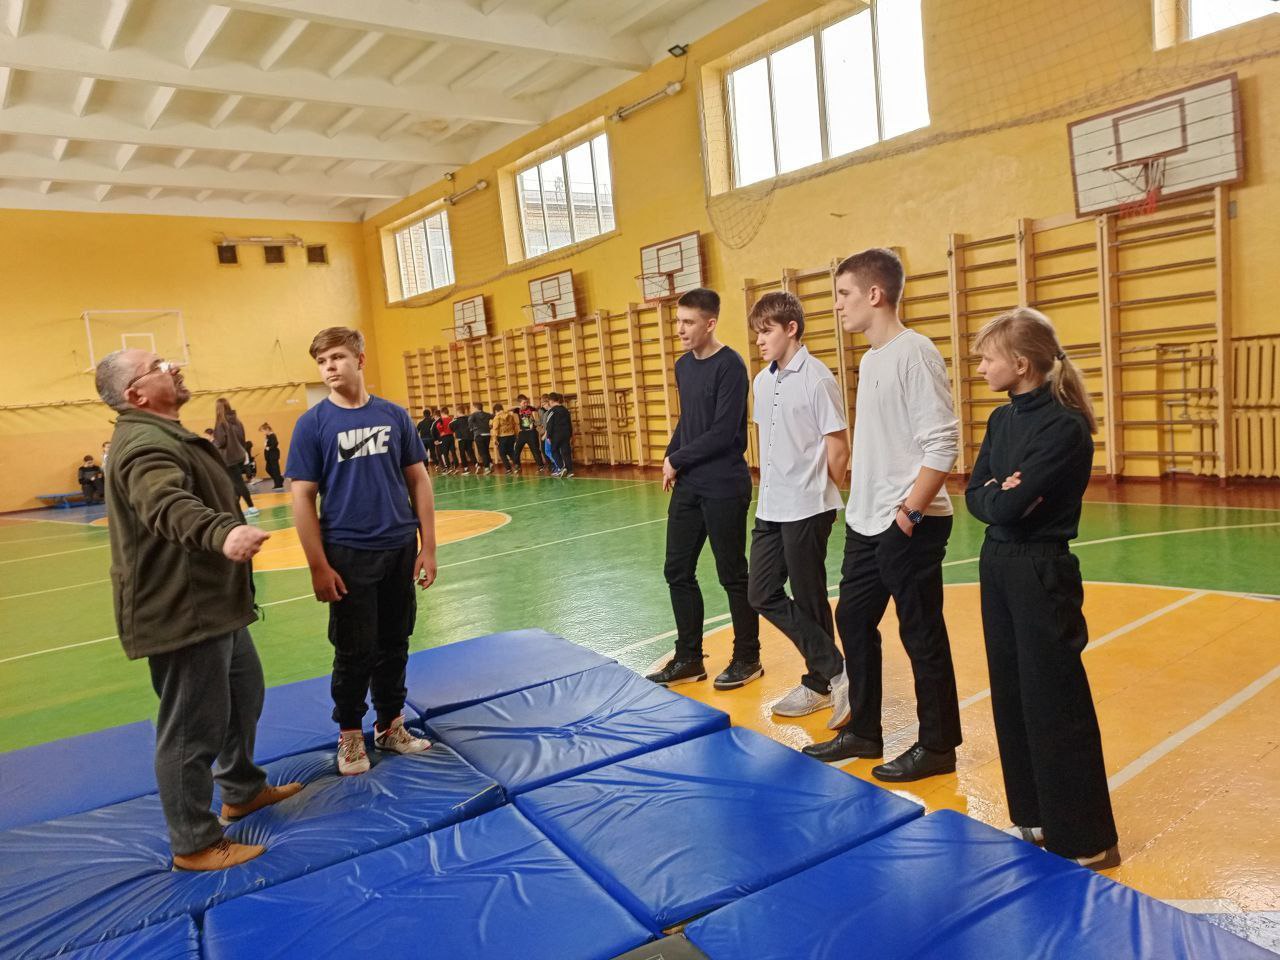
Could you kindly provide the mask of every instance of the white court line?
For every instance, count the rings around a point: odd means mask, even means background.
[[[88,547],[84,547],[75,549],[25,557],[1,560],[0,564],[9,564],[72,554],[75,553],[103,549],[109,547],[109,542]]]
[[[1222,718],[1228,715],[1251,699],[1280,677],[1280,665],[1278,665],[1192,723],[1178,731],[1140,756],[1108,779],[1108,789],[1115,791],[1142,773],[1158,761]]]
[[[12,595],[0,596],[0,601],[10,600],[57,592],[110,582],[108,577],[103,579],[34,591]]]
[[[40,650],[0,659],[0,664],[11,662],[37,656],[43,654],[72,649],[118,639],[118,635],[112,635],[106,637]]]
[[[539,506],[549,503],[553,503],[608,494],[620,490],[629,489],[636,486],[647,485],[648,481],[637,482],[626,486],[613,488],[606,490],[583,494],[579,494],[565,497],[551,498],[534,502],[506,507],[507,511]]]
[[[75,539],[81,536],[80,534],[74,534],[69,533],[51,536],[8,540],[0,539],[0,548],[13,544],[33,542],[38,542],[63,539],[64,540]],[[93,532],[106,532],[106,528],[102,527],[95,527],[90,524],[84,524],[86,531]]]

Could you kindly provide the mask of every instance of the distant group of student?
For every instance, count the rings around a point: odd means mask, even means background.
[[[762,677],[758,615],[772,623],[801,652],[805,668],[795,687],[770,707],[775,716],[800,717],[830,708],[833,739],[804,747],[804,753],[827,762],[883,757],[881,620],[892,598],[914,681],[918,734],[908,750],[871,770],[882,782],[908,782],[955,771],[962,734],[955,675],[943,607],[943,563],[954,516],[944,483],[958,456],[960,433],[945,362],[932,340],[905,326],[898,315],[905,273],[895,253],[877,247],[849,257],[836,270],[835,313],[843,331],[864,335],[869,345],[860,362],[852,447],[844,395],[832,372],[803,346],[806,316],[803,302],[790,292],[766,293],[747,317],[764,365],[750,386],[743,358],[715,338],[720,297],[707,288],[687,292],[677,301],[676,330],[686,351],[674,365],[682,410],[663,463],[663,488],[670,491],[665,568],[677,630],[673,658],[648,678],[664,687],[705,680],[703,600],[696,575],[699,554],[709,539],[735,632],[730,661],[712,682],[717,690],[737,689]],[[966,493],[967,509],[988,527],[980,561],[981,602],[994,716],[1013,834],[1096,869],[1115,866],[1120,860],[1095,710],[1081,657],[1087,638],[1079,564],[1070,552],[1092,466],[1095,420],[1079,372],[1067,357],[1047,316],[1027,307],[991,319],[974,341],[981,374],[993,391],[1008,393],[1012,402],[993,411]],[[847,527],[835,615],[831,611],[826,565],[828,539],[841,506]],[[748,558],[745,540],[752,485],[746,461],[748,414],[759,432],[759,488]],[[838,486],[848,478],[850,494],[844,503]]]
[[[455,405],[456,415],[446,406],[425,408],[416,428],[426,453],[428,467],[440,474],[493,474],[496,465],[491,445],[496,439],[496,453],[502,467],[508,475],[520,475],[523,451],[527,448],[537,473],[559,478],[574,477],[571,439],[573,434],[572,418],[561,393],[551,392],[541,396],[539,406],[535,408],[525,394],[518,395],[509,410],[503,403],[494,403],[492,412],[488,412],[481,401]]]
[[[944,608],[942,567],[953,518],[945,481],[958,456],[959,432],[945,363],[934,344],[898,319],[905,271],[891,250],[871,249],[847,258],[837,268],[835,312],[844,331],[863,334],[870,345],[860,363],[852,446],[844,396],[833,374],[803,346],[806,310],[791,292],[768,293],[747,317],[765,366],[750,384],[743,358],[716,339],[720,297],[706,288],[679,297],[675,326],[686,351],[674,365],[682,409],[662,466],[662,486],[671,492],[664,567],[677,628],[674,656],[648,679],[665,686],[704,681],[704,611],[696,564],[708,539],[733,620],[733,654],[713,686],[737,689],[762,677],[759,615],[788,637],[803,655],[804,673],[771,711],[788,718],[830,709],[834,737],[803,750],[826,762],[883,757],[881,619],[892,598],[914,680],[919,735],[908,750],[871,771],[880,781],[907,782],[954,771],[963,734]],[[178,366],[143,350],[112,353],[97,368],[98,393],[119,414],[106,473],[118,633],[128,656],[147,659],[158,698],[156,771],[177,868],[214,871],[256,857],[264,847],[230,841],[210,807],[215,778],[222,789],[224,824],[295,795],[303,784],[270,785],[251,755],[263,694],[262,670],[247,627],[255,618],[250,562],[271,534],[244,522],[245,433],[229,403],[220,400],[210,443],[180,425],[179,410],[190,397]],[[1045,315],[1021,307],[989,321],[974,342],[988,386],[1011,396],[991,417],[966,494],[968,508],[987,528],[979,569],[992,703],[1013,833],[1091,867],[1120,862],[1097,721],[1081,657],[1087,638],[1079,564],[1070,552],[1091,470],[1095,423],[1084,385]],[[416,427],[405,408],[367,393],[360,332],[340,327],[319,331],[309,348],[330,395],[298,418],[287,461],[295,523],[317,600],[328,604],[338,772],[355,776],[370,770],[363,721],[372,701],[374,749],[403,754],[424,753],[432,744],[404,725],[405,669],[418,606],[415,593],[436,581],[436,532],[430,467],[442,473],[493,471],[492,441],[506,471],[518,474],[526,446],[538,471],[572,477],[571,418],[558,393],[512,403],[426,410]],[[840,508],[847,524],[838,603],[832,616],[826,572],[827,543]],[[759,432],[760,481],[748,558],[746,537],[753,487],[746,460],[748,416]]]

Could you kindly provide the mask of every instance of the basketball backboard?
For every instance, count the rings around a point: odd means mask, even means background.
[[[458,341],[485,336],[487,332],[487,318],[483,295],[478,295],[471,298],[454,302],[454,338]]]
[[[641,247],[641,272],[637,278],[643,298],[647,303],[661,301],[702,286],[705,282],[699,232],[695,231],[678,237]]]
[[[554,322],[577,318],[577,308],[572,271],[566,270],[555,274],[534,279],[529,281],[530,300],[526,308],[532,324]]]
[[[117,350],[138,348],[156,353],[187,368],[190,362],[189,348],[181,310],[151,309],[125,310],[87,310],[82,313],[87,341],[90,371],[107,355]]]
[[[1237,76],[1232,74],[1068,124],[1077,213],[1082,216],[1124,209],[1144,199],[1153,192],[1168,197],[1238,180],[1243,176],[1243,149]]]

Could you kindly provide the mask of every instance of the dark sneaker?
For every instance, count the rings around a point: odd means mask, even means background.
[[[916,742],[908,751],[891,761],[873,768],[872,774],[876,779],[886,782],[911,782],[938,775],[953,773],[956,769],[956,754],[954,749],[941,752],[929,750]]]
[[[652,674],[647,675],[645,679],[665,687],[669,687],[681,684],[705,680],[708,677],[701,659],[679,660],[673,660],[667,666]]]
[[[713,683],[714,688],[718,690],[727,690],[739,688],[763,676],[764,671],[762,665],[758,662],[748,662],[736,660],[732,660],[725,670],[716,677]]]

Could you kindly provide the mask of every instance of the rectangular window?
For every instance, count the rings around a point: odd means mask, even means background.
[[[927,126],[930,122],[924,62],[921,0],[872,0],[871,8],[827,26],[728,74],[727,86],[735,186],[743,186],[815,164]]]
[[[591,140],[516,173],[518,200],[525,257],[529,258],[615,230],[615,224],[607,139],[605,134],[599,134]]]
[[[442,210],[436,214],[398,229],[393,234],[401,281],[402,298],[407,298],[453,284],[455,280],[453,266],[447,212]]]
[[[1189,0],[1188,38],[1193,39],[1277,12],[1280,5],[1274,0]]]

